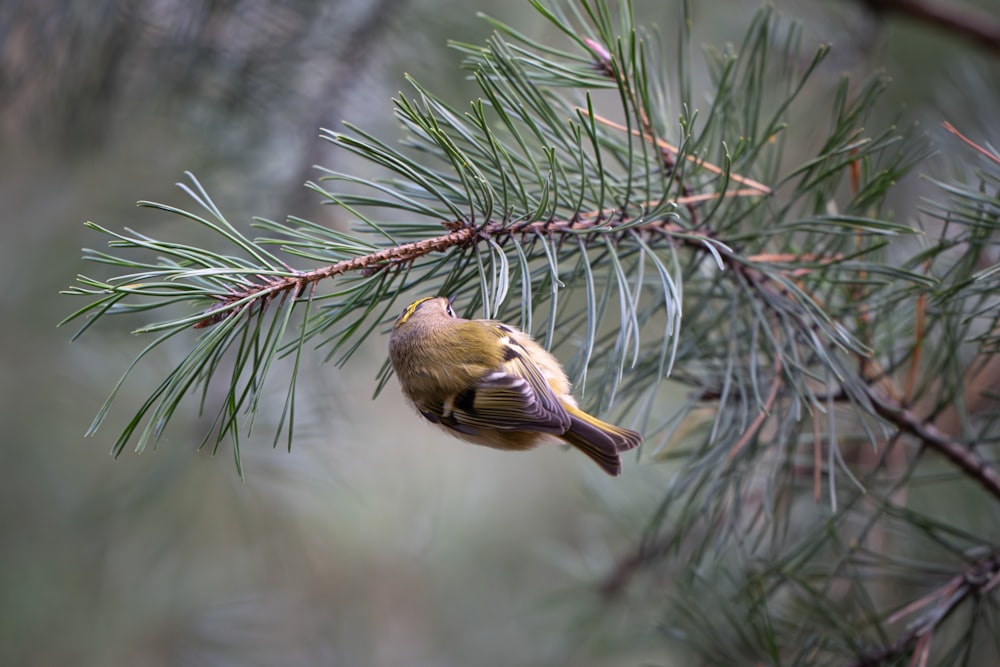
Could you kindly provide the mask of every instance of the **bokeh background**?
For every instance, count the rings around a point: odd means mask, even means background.
[[[247,480],[238,478],[229,450],[195,451],[206,427],[191,407],[156,451],[108,456],[119,426],[185,349],[181,339],[141,369],[97,436],[82,435],[114,383],[144,343],[120,326],[101,326],[74,342],[58,322],[84,302],[58,295],[80,272],[101,275],[101,267],[82,263],[80,248],[105,242],[81,223],[198,238],[198,231],[167,215],[134,207],[139,198],[187,206],[175,183],[192,170],[234,224],[295,214],[335,226],[349,222],[303,187],[315,163],[343,171],[366,169],[318,140],[319,127],[337,128],[345,118],[390,141],[397,135],[389,103],[409,74],[459,107],[473,94],[446,40],[480,43],[490,31],[476,10],[484,10],[537,38],[558,40],[526,2],[435,0],[90,0],[1,0],[0,5],[0,329],[0,665],[592,665],[685,664],[659,644],[654,617],[603,608],[593,585],[637,540],[671,468],[629,460],[624,478],[608,479],[583,457],[554,447],[525,454],[504,454],[443,439],[408,411],[394,386],[371,400],[386,341],[376,337],[343,370],[321,362],[324,351],[314,351],[299,394],[297,439],[290,452],[272,449],[266,413],[242,448]],[[959,147],[936,129],[944,118],[981,141],[997,143],[1000,91],[999,55],[964,36],[894,15],[877,16],[855,2],[779,2],[779,9],[804,22],[807,53],[822,41],[835,45],[817,80],[817,99],[845,73],[860,79],[881,68],[895,78],[881,113],[928,134],[940,150],[920,171],[960,169]],[[739,39],[758,4],[752,0],[694,2],[696,43],[719,46]],[[636,2],[639,21],[671,33],[678,14],[673,3]],[[941,7],[1000,15],[996,0],[937,0]],[[922,191],[918,180],[900,190],[899,215],[908,215]]]

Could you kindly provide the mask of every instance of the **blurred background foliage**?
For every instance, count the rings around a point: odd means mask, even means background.
[[[657,619],[623,612],[604,624],[595,584],[631,546],[670,480],[670,468],[629,463],[623,479],[606,478],[583,459],[553,447],[518,456],[461,446],[417,422],[393,388],[371,402],[375,374],[385,358],[385,339],[374,339],[343,371],[317,363],[300,380],[297,441],[291,452],[272,451],[268,429],[242,449],[248,482],[240,482],[228,457],[194,452],[203,424],[174,424],[168,447],[111,460],[112,427],[85,441],[80,435],[140,344],[121,329],[67,344],[70,332],[53,328],[72,306],[54,296],[82,267],[79,248],[94,243],[81,222],[149,230],[177,221],[132,206],[137,198],[187,204],[172,183],[193,170],[234,222],[296,214],[330,225],[342,224],[303,185],[316,163],[350,173],[351,161],[317,139],[318,131],[349,119],[391,142],[396,135],[389,102],[408,73],[460,107],[470,91],[447,39],[478,44],[489,34],[479,8],[544,41],[546,28],[527,4],[440,0],[177,0],[115,1],[4,0],[0,5],[0,197],[6,213],[0,243],[3,445],[0,451],[0,665],[175,665],[179,664],[538,665],[686,664],[684,656],[668,657],[655,638]],[[956,33],[849,1],[777,2],[778,9],[803,22],[808,41],[834,43],[834,53],[811,84],[819,108],[844,72],[861,76],[882,68],[895,79],[880,110],[935,137],[938,153],[916,171],[938,175],[962,171],[968,151],[937,129],[945,118],[982,143],[999,143],[1000,63],[997,54]],[[713,46],[740,39],[758,3],[754,0],[712,0],[694,3],[694,42]],[[669,27],[679,14],[673,2],[636,2],[638,22]],[[912,213],[929,186],[916,177],[898,189],[894,203],[902,217]],[[153,384],[171,359],[144,369]],[[943,7],[976,8],[976,3],[938,0]],[[996,0],[979,0],[987,15]]]

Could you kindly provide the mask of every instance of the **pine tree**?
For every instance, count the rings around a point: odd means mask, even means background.
[[[347,231],[300,219],[256,221],[259,239],[232,224],[192,174],[182,187],[195,202],[192,210],[142,203],[209,229],[228,249],[223,251],[97,226],[111,248],[85,254],[115,275],[80,278],[67,293],[88,299],[68,320],[84,322],[78,334],[114,315],[141,315],[148,322],[135,332],[150,339],[90,426],[99,428],[133,368],[169,339],[188,342],[191,351],[157,386],[120,433],[113,454],[157,443],[182,401],[222,386],[224,394],[203,444],[217,449],[229,439],[239,468],[241,428],[253,421],[276,363],[292,370],[275,439],[293,446],[296,372],[313,344],[336,364],[347,364],[365,338],[385,331],[405,304],[417,296],[448,294],[465,316],[496,317],[528,329],[564,360],[589,409],[644,432],[643,462],[676,469],[644,531],[597,587],[605,614],[657,619],[648,632],[666,646],[684,645],[706,664],[896,665],[992,664],[999,658],[996,585],[1000,580],[1000,477],[996,472],[998,347],[997,264],[993,246],[1000,208],[1000,155],[969,140],[969,164],[979,163],[974,182],[935,181],[937,197],[920,215],[894,219],[887,203],[895,184],[928,154],[927,144],[913,132],[870,125],[885,80],[843,81],[833,96],[818,103],[802,98],[828,48],[803,57],[801,31],[768,10],[757,15],[740,46],[708,54],[708,102],[693,81],[687,14],[669,38],[635,24],[629,3],[532,3],[563,36],[564,46],[535,42],[500,22],[485,45],[455,44],[480,94],[464,109],[453,108],[415,81],[394,103],[404,140],[392,146],[352,124],[323,138],[382,171],[380,178],[328,171],[311,189],[357,222]],[[942,497],[960,497],[965,516],[951,516]],[[392,377],[384,365],[377,388]]]

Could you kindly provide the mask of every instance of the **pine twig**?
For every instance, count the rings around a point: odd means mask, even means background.
[[[677,156],[680,152],[679,148],[655,136],[650,132],[641,132],[637,130],[629,131],[627,127],[593,113],[592,118],[597,122],[617,130],[629,132],[634,136],[642,138],[653,143],[663,152]],[[760,194],[772,194],[772,189],[765,185],[747,177],[736,174],[729,174],[728,178],[733,181],[744,185],[755,190]],[[696,164],[701,168],[717,175],[725,174],[724,170],[716,165],[702,161],[695,155],[685,155],[686,160]],[[588,110],[577,107],[577,111],[586,115],[591,116]]]
[[[933,424],[921,419],[911,411],[901,405],[878,394],[876,388],[877,384],[868,388],[867,394],[876,413],[900,431],[916,438],[924,446],[942,455],[954,463],[992,495],[1000,500],[1000,475],[989,463],[962,443],[948,437],[936,428]],[[615,598],[624,590],[631,578],[645,566],[666,553],[676,538],[671,534],[650,545],[644,545],[622,557],[618,562],[603,578],[597,588],[605,598]],[[711,390],[702,392],[700,399],[705,400],[718,400],[722,395]],[[776,376],[767,405],[773,405],[771,398],[780,378]],[[762,425],[756,422],[748,429],[747,435],[754,432]],[[833,400],[842,401],[847,400],[846,394],[838,393]],[[742,447],[747,437],[746,433],[738,445]],[[1000,570],[1000,555],[998,555],[996,568]],[[880,663],[873,662],[860,664],[873,666]]]
[[[857,0],[865,7],[876,14],[895,13],[935,27],[943,29],[969,39],[995,52],[1000,53],[1000,25],[993,16],[967,8],[961,9],[936,5],[924,0]]]
[[[625,589],[633,576],[649,562],[664,557],[674,545],[677,538],[676,534],[670,534],[652,543],[643,545],[635,551],[631,552],[620,558],[614,568],[606,574],[597,589],[600,595],[606,600],[612,600],[618,598]]]
[[[510,224],[494,221],[478,226],[458,221],[441,223],[445,228],[452,229],[447,234],[390,247],[341,261],[293,276],[283,276],[255,284],[245,290],[235,290],[224,296],[195,324],[194,328],[209,327],[243,311],[248,305],[283,294],[302,294],[307,287],[325,279],[359,270],[370,275],[391,267],[406,264],[428,254],[466,245],[480,239],[493,239],[539,232],[548,234],[587,231],[604,233],[633,222],[630,218],[614,214],[614,210],[582,213],[575,220],[543,221],[528,221]],[[682,242],[703,250],[710,237],[707,233],[686,229],[658,217],[640,225],[637,229],[670,234],[683,234]],[[761,196],[759,189],[744,189],[726,193],[708,193],[679,198],[675,203],[682,205],[724,197]]]
[[[609,78],[617,82],[619,89],[627,93],[632,105],[639,115],[643,136],[655,137],[654,129],[647,113],[637,96],[634,86],[625,76],[624,72],[619,73],[613,63],[610,52],[602,45],[586,37],[584,41],[593,52],[598,61],[599,69]],[[680,185],[682,195],[686,197],[691,195],[691,190],[676,171],[676,160],[677,150],[672,151],[660,143],[657,136],[656,141],[664,168],[671,180],[676,180]],[[699,219],[697,208],[693,203],[688,203],[687,207],[693,226],[697,227]]]
[[[970,139],[957,130],[951,123],[945,121],[941,124],[947,131],[953,134],[966,144],[997,164],[1000,165],[1000,155],[990,151],[981,146]]]
[[[868,394],[873,408],[877,414],[895,426],[901,431],[917,438],[920,443],[944,456],[960,468],[995,498],[1000,499],[1000,475],[993,466],[973,450],[943,433],[933,424],[924,420],[905,407],[880,395],[869,387]]]
[[[270,298],[281,293],[301,294],[307,286],[313,285],[321,280],[353,271],[376,272],[389,266],[412,261],[426,254],[465,244],[475,237],[476,229],[472,227],[462,227],[444,235],[400,245],[342,261],[290,277],[283,277],[222,297],[222,301],[208,311],[205,318],[195,323],[194,328],[204,328],[213,325],[239,313],[243,308],[230,306],[238,302],[257,303],[253,297]]]
[[[933,592],[901,610],[890,619],[891,622],[919,608],[935,603],[936,605],[910,626],[908,630],[893,643],[860,656],[854,661],[849,663],[849,667],[875,667],[888,663],[905,654],[913,647],[915,655],[921,654],[921,646],[929,646],[930,637],[943,621],[971,596],[985,594],[1000,584],[1000,554],[995,553],[987,559],[973,565],[963,572],[954,577]]]
[[[732,461],[745,446],[754,438],[770,415],[776,402],[782,384],[782,360],[779,355],[775,355],[772,371],[772,380],[768,395],[754,420],[739,439],[732,445],[726,459]]]

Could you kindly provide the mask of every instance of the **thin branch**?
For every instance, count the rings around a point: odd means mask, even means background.
[[[627,127],[598,115],[594,114],[593,119],[597,122],[618,130],[630,132],[634,136],[640,136],[647,141],[653,142],[658,148],[669,152],[675,156],[679,154],[680,149],[665,141],[648,133],[644,134],[637,130],[629,130]],[[755,189],[762,194],[772,194],[772,189],[765,185],[752,179],[736,174],[728,174],[731,180]],[[689,154],[685,156],[687,161],[694,163],[705,170],[718,175],[724,175],[726,170],[713,164],[700,160],[697,156]],[[577,112],[590,116],[589,110],[576,106]]]
[[[633,107],[639,114],[644,136],[654,137],[655,133],[645,108],[641,105],[633,85],[625,77],[624,71],[617,77],[611,60],[611,56],[606,47],[586,37],[584,41],[598,59],[600,69],[607,77],[616,81],[620,90],[627,91]],[[676,150],[672,151],[659,144],[659,139],[657,136],[657,145],[664,168],[671,180],[676,180],[680,185],[682,196],[690,196],[692,191],[676,171]],[[687,207],[693,226],[698,226],[699,217],[694,203],[688,203]]]
[[[941,454],[953,462],[995,497],[1000,498],[1000,476],[990,464],[962,443],[947,437],[932,424],[922,420],[909,410],[878,395],[874,386],[868,388],[868,395],[877,414],[898,428],[900,432],[917,438],[922,445]],[[670,535],[650,545],[645,544],[635,551],[623,556],[598,585],[598,589],[605,598],[615,598],[625,589],[632,577],[655,559],[666,554],[676,537]],[[1000,554],[993,559],[995,572],[992,583],[983,588],[983,592],[1000,584]],[[719,400],[722,392],[703,388],[697,400]],[[901,616],[933,598],[932,594],[896,613]],[[848,400],[847,394],[842,391],[827,398],[839,402]],[[877,660],[873,662],[858,662],[859,667],[863,665],[871,667],[880,664]],[[768,404],[773,405],[771,398],[775,393],[776,381],[772,386]],[[818,435],[814,432],[814,448],[819,443]],[[751,433],[760,426],[756,423],[747,432]],[[885,384],[876,377],[876,387]],[[819,483],[814,479],[815,493]],[[739,443],[743,447],[745,435]],[[817,463],[815,470],[821,469]],[[915,636],[906,643],[914,641]],[[818,458],[818,452],[813,453]]]
[[[769,393],[757,416],[741,437],[732,447],[727,455],[727,460],[731,461],[753,438],[770,415],[777,399],[779,390],[782,385],[782,363],[780,355],[775,355],[773,367],[773,377]]]
[[[934,425],[944,434],[954,437],[962,432],[965,415],[988,414],[996,409],[997,391],[1000,386],[1000,355],[992,354],[985,356],[980,354],[969,364],[961,379],[962,397],[960,401],[953,401],[944,406],[933,418]]]
[[[995,498],[1000,499],[1000,477],[995,468],[967,445],[948,436],[942,432],[933,424],[922,419],[914,413],[897,403],[887,400],[873,389],[869,388],[867,393],[877,414],[898,428],[903,432],[915,437],[925,446],[943,455],[959,467]]]
[[[447,234],[387,248],[291,276],[283,276],[219,297],[220,302],[208,310],[205,317],[195,324],[194,328],[209,327],[237,314],[261,299],[269,299],[279,294],[302,294],[307,287],[327,278],[356,271],[372,274],[390,267],[412,262],[428,254],[466,245],[477,240],[513,236],[539,231],[546,234],[584,231],[588,230],[604,233],[632,222],[633,218],[608,215],[614,211],[594,211],[581,214],[572,220],[525,221],[511,224],[495,221],[477,226],[461,221],[441,223],[444,227],[451,230]],[[711,235],[705,232],[687,229],[669,222],[664,218],[657,218],[638,226],[638,230],[683,234],[682,243],[704,250]],[[706,193],[678,199],[675,203],[682,204],[705,201],[722,197],[760,196],[761,192],[754,189],[743,189],[726,193]]]
[[[971,140],[956,129],[951,123],[945,121],[941,124],[946,130],[955,135],[966,144],[996,163],[1000,165],[1000,155],[990,151]]]
[[[440,251],[467,243],[475,237],[477,229],[473,227],[462,227],[444,235],[397,246],[342,261],[290,277],[282,277],[250,289],[225,296],[219,304],[210,309],[206,317],[195,324],[193,328],[204,328],[215,324],[240,312],[243,308],[233,307],[232,304],[254,296],[271,297],[279,293],[301,294],[306,287],[327,278],[353,271],[365,271],[374,272],[395,264],[408,262],[435,251]]]
[[[876,386],[885,389],[884,384],[875,379],[876,384],[868,386],[867,393],[877,414],[902,432],[914,437],[923,445],[946,457],[967,473],[992,495],[1000,500],[1000,473],[986,460],[965,444],[947,435],[933,423],[921,418],[894,399],[889,399],[877,393]],[[721,399],[721,391],[703,390],[698,399],[710,401]],[[849,401],[848,395],[842,391],[832,396],[817,398],[824,400],[828,399],[838,402]]]
[[[628,554],[619,560],[614,568],[604,578],[598,589],[601,596],[606,600],[611,600],[616,598],[622,593],[634,574],[638,572],[645,565],[655,559],[665,556],[674,545],[677,535],[672,534],[649,544],[641,545],[639,549]]]
[[[926,667],[930,652],[932,635],[933,634],[929,633],[920,637],[917,642],[909,665],[912,667]]]
[[[940,6],[921,0],[859,0],[860,4],[877,14],[892,12],[957,34],[1000,54],[1000,24],[995,20],[995,16],[968,8],[960,8]]]
[[[936,602],[935,606],[926,612],[922,618],[912,624],[908,630],[892,644],[879,648],[861,656],[849,664],[849,667],[875,667],[892,661],[913,649],[915,656],[920,655],[922,647],[929,646],[930,637],[939,625],[956,609],[971,596],[988,592],[1000,582],[1000,554],[995,553],[989,558],[972,566],[917,602],[927,604]],[[907,612],[919,607],[912,604],[901,610]],[[891,620],[898,620],[902,613],[897,613]]]

